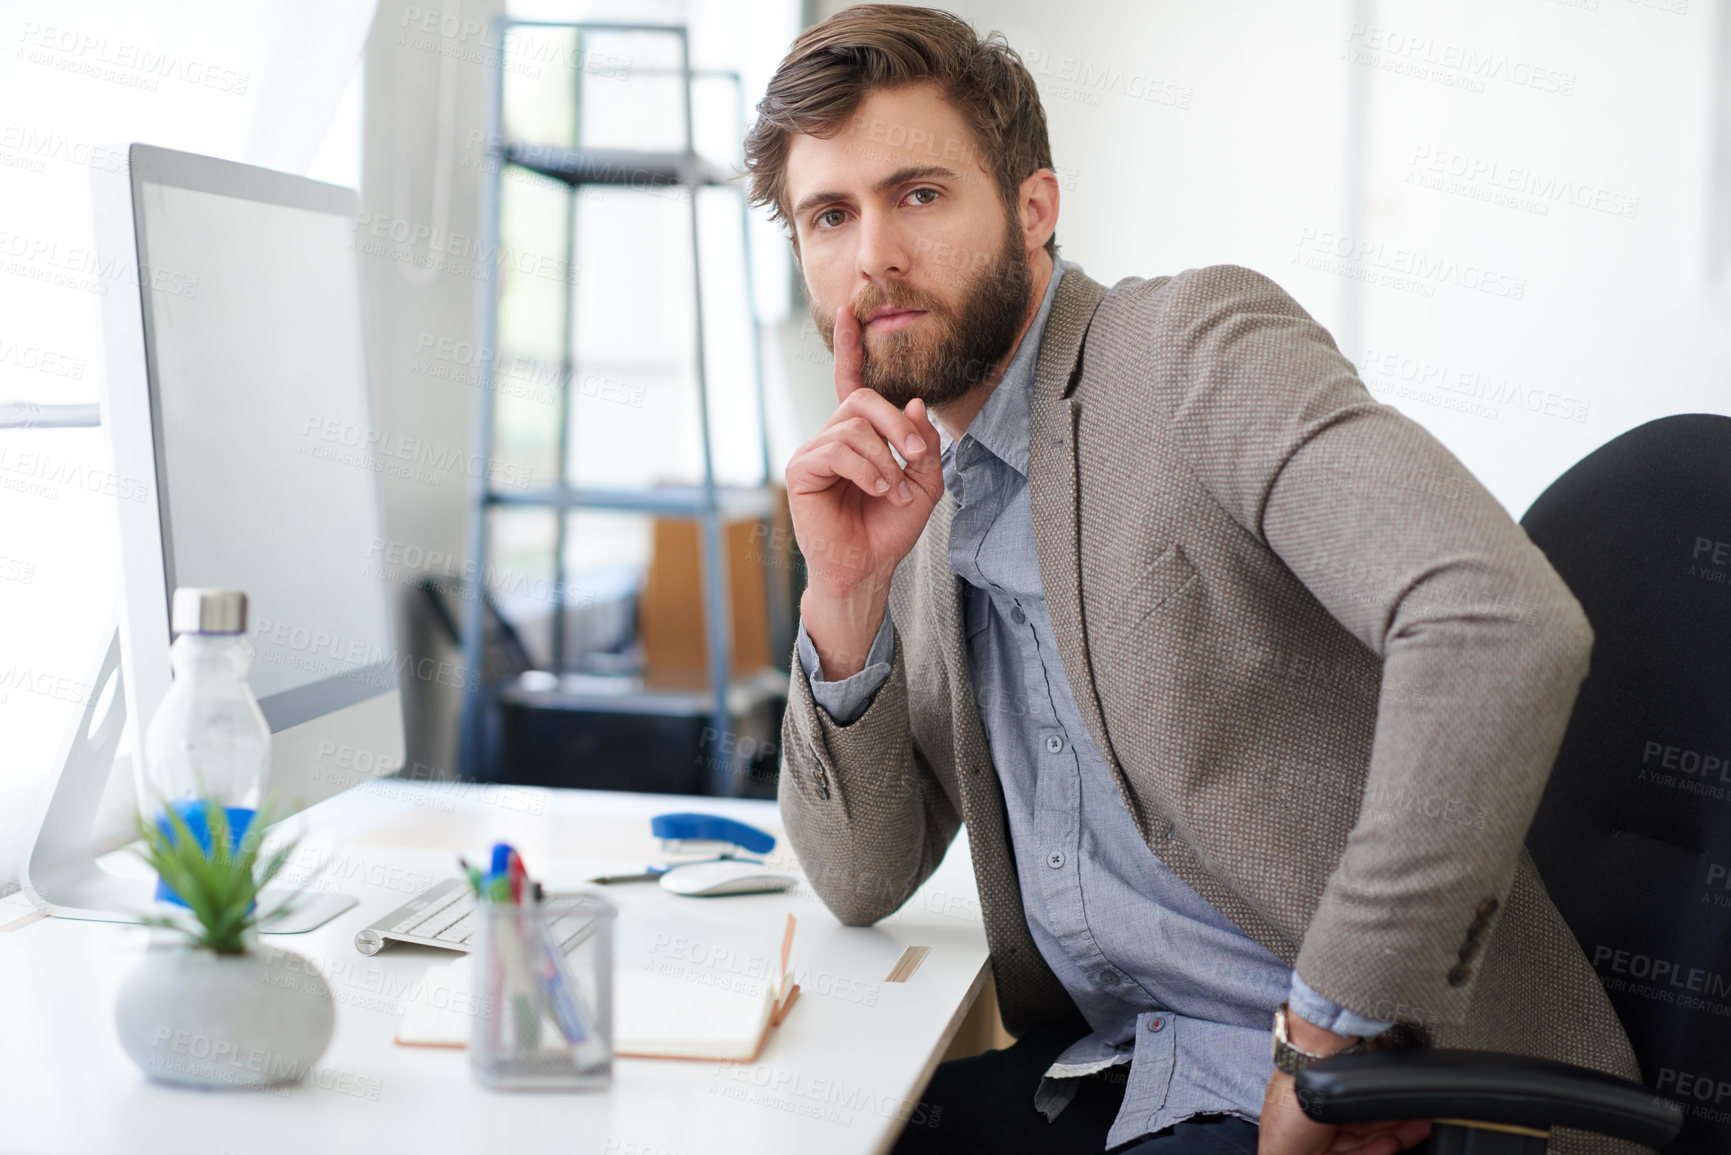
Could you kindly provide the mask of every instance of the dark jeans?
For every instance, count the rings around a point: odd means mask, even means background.
[[[1066,1032],[1032,1031],[1006,1049],[941,1063],[893,1151],[898,1155],[1102,1155],[1107,1134],[1119,1110],[1125,1085],[1122,1081],[1085,1076],[1076,1096],[1051,1123],[1033,1107],[1033,1098],[1044,1071],[1074,1039]],[[1114,1155],[1256,1155],[1258,1127],[1233,1115],[1199,1115],[1115,1149]]]

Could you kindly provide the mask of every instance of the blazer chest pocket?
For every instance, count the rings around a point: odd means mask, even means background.
[[[1133,583],[1117,615],[1121,624],[1132,629],[1144,622],[1153,612],[1198,579],[1198,574],[1180,545],[1176,543],[1159,555]]]

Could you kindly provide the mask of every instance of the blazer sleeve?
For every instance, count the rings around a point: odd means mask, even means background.
[[[1476,957],[1490,939],[1589,662],[1593,634],[1579,603],[1520,526],[1458,460],[1419,424],[1373,399],[1327,332],[1271,280],[1243,268],[1219,266],[1180,273],[1155,294],[1156,402],[1199,481],[1239,525],[1274,552],[1342,626],[1383,659],[1382,694],[1360,812],[1302,941],[1295,968],[1324,997],[1373,1018],[1458,1025],[1465,1021]],[[1471,822],[1440,822],[1389,800],[1438,795]]]
[[[802,868],[820,899],[846,925],[869,925],[899,909],[939,864],[961,823],[954,806],[911,736],[907,676],[899,630],[894,632],[890,671],[863,714],[843,726],[814,700],[808,675],[797,652],[791,665],[790,697],[784,718],[778,796],[784,827]]]

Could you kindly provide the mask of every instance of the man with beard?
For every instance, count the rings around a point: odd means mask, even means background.
[[[787,833],[819,896],[845,924],[866,925],[893,912],[920,886],[966,821],[1001,1011],[1014,1047],[940,1065],[923,1098],[929,1124],[905,1129],[898,1151],[1101,1151],[1388,1155],[1426,1142],[1427,1121],[1324,1127],[1299,1111],[1291,1073],[1318,1056],[1370,1047],[1438,1045],[1534,1054],[1638,1078],[1627,1035],[1521,848],[1586,668],[1592,633],[1570,592],[1495,499],[1424,429],[1371,398],[1327,333],[1267,277],[1225,265],[1103,287],[1055,254],[1058,187],[1035,85],[1014,52],[941,11],[865,4],[804,32],[772,78],[745,149],[754,198],[787,224],[816,322],[835,355],[836,413],[786,467],[791,517],[808,567],[778,790]],[[1558,1128],[1552,1152],[1629,1152],[1629,1146]]]

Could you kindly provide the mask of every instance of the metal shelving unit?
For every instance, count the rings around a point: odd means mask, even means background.
[[[575,358],[571,279],[565,279],[564,337],[557,410],[559,485],[533,490],[498,491],[490,485],[494,445],[494,389],[480,388],[474,427],[481,464],[473,493],[469,556],[477,561],[471,585],[485,587],[492,510],[525,507],[547,509],[555,518],[552,670],[526,673],[493,683],[483,681],[465,694],[460,743],[461,775],[473,779],[485,764],[489,718],[498,705],[650,715],[687,714],[706,706],[715,751],[731,752],[732,716],[763,694],[786,696],[786,678],[774,667],[733,678],[732,629],[723,525],[746,517],[769,524],[774,512],[762,378],[760,324],[756,316],[745,198],[740,195],[744,286],[751,318],[752,381],[762,453],[762,483],[749,487],[722,487],[716,483],[706,351],[698,196],[701,188],[732,187],[731,174],[696,153],[692,80],[705,76],[730,77],[738,91],[738,75],[692,70],[686,28],[677,25],[496,20],[493,32],[498,54],[490,105],[490,170],[483,186],[481,252],[498,252],[501,235],[501,188],[507,169],[515,167],[562,183],[570,197],[567,269],[576,269],[576,197],[584,185],[686,188],[689,207],[694,304],[694,364],[702,449],[701,484],[629,490],[572,485],[568,443]],[[699,528],[708,690],[655,689],[638,678],[567,674],[565,654],[566,526],[569,512],[580,509],[692,518]],[[512,29],[570,30],[581,48],[589,33],[666,35],[677,40],[678,69],[633,71],[679,76],[683,87],[684,147],[675,153],[581,147],[583,67],[573,69],[574,149],[510,139],[506,132],[503,91]],[[792,648],[787,573],[772,565],[766,570],[772,654]],[[478,293],[478,348],[497,349],[499,292],[494,264],[488,262]],[[484,589],[470,588],[463,634],[467,670],[483,670]],[[738,782],[729,758],[709,758],[708,784],[713,794],[735,793]]]

